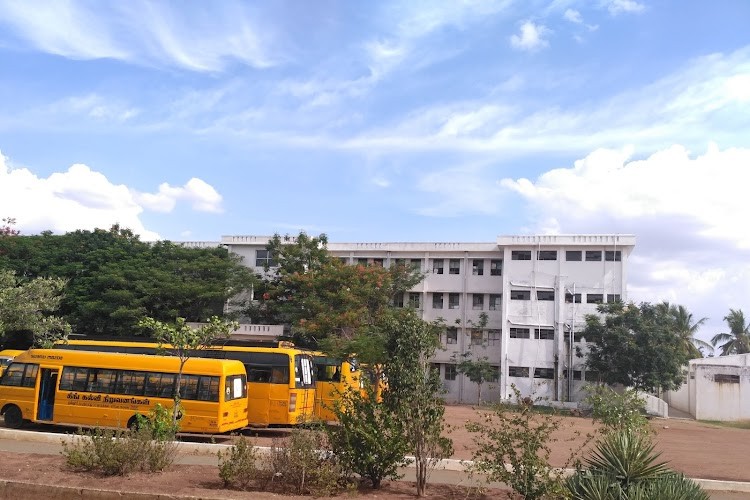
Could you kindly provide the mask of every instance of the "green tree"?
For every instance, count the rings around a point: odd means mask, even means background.
[[[130,336],[145,333],[137,327],[138,320],[146,315],[161,321],[171,321],[176,317],[184,317],[188,321],[198,322],[207,317],[223,314],[226,301],[250,289],[254,279],[249,269],[241,264],[239,257],[229,254],[225,248],[188,248],[166,241],[151,244],[143,242],[129,230],[114,226],[108,230],[78,231],[56,236],[46,231],[40,235],[0,238],[0,266],[16,271],[19,276],[31,277],[50,276],[67,280],[66,294],[60,305],[60,314],[69,322],[76,333],[88,335]]]
[[[471,352],[466,352],[458,356],[454,355],[453,358],[456,362],[456,370],[467,377],[472,382],[477,384],[477,405],[481,405],[482,387],[484,383],[497,380],[498,374],[498,368],[490,363],[489,358],[486,356],[475,358]]]
[[[604,317],[602,322],[600,315],[588,315],[583,335],[590,343],[587,364],[588,369],[599,373],[600,379],[609,385],[618,384],[638,390],[652,391],[677,389],[682,383],[684,378],[684,368],[689,358],[680,335],[676,331],[673,318],[661,308],[644,302],[638,306],[634,304],[611,303],[599,305],[598,310]]]
[[[441,325],[434,323],[428,323],[417,317],[415,311],[410,309],[396,309],[379,324],[387,341],[385,346],[389,357],[384,370],[389,384],[383,395],[383,403],[400,419],[405,438],[415,459],[417,496],[424,496],[429,472],[439,460],[452,453],[452,441],[444,436],[444,401],[441,396],[443,389],[437,373],[431,369],[430,360],[439,344]]]
[[[347,474],[354,473],[371,481],[373,489],[379,489],[383,479],[399,480],[398,466],[406,465],[405,455],[408,450],[408,443],[404,438],[402,422],[390,408],[379,400],[373,384],[367,383],[363,394],[359,387],[350,387],[342,394],[333,410],[337,418],[338,424],[327,428],[333,452]]]
[[[695,337],[699,329],[709,319],[705,317],[695,320],[692,314],[682,305],[674,305],[665,301],[657,305],[658,311],[670,315],[674,321],[675,332],[680,336],[683,346],[691,359],[700,358],[704,356],[700,348],[704,348],[710,352],[714,351],[711,344]]]
[[[741,309],[730,309],[730,312],[724,319],[731,330],[727,333],[720,333],[714,336],[711,341],[713,346],[719,345],[720,349],[720,355],[725,356],[725,355],[750,353],[750,323],[746,322],[744,314]]]
[[[5,343],[9,334],[18,335],[24,332],[31,332],[33,345],[40,347],[50,347],[58,340],[66,338],[70,330],[70,326],[61,318],[52,314],[58,309],[66,283],[63,279],[51,278],[35,278],[28,280],[19,280],[13,271],[0,270],[0,335]]]
[[[346,265],[337,258],[331,257],[326,248],[327,236],[311,237],[301,232],[296,238],[275,235],[267,248],[272,258],[262,282],[255,291],[256,302],[245,311],[254,321],[289,324],[296,340],[303,344],[315,346],[326,340],[325,348],[332,354],[348,354],[357,351],[359,358],[365,354],[360,349],[365,347],[361,341],[379,320],[383,313],[392,307],[394,296],[409,289],[422,280],[422,275],[410,267],[399,265],[386,269],[380,266]]]
[[[178,357],[180,362],[176,382],[172,420],[173,425],[177,424],[179,413],[179,396],[181,388],[181,382],[184,366],[191,357],[195,351],[208,348],[218,340],[228,338],[232,331],[236,330],[239,325],[235,322],[226,322],[215,316],[209,319],[207,323],[197,328],[193,328],[186,324],[185,318],[178,317],[172,325],[148,317],[144,318],[139,322],[139,326],[153,331],[155,340],[159,345],[159,349]]]
[[[8,217],[0,219],[1,224],[0,227],[0,237],[11,236],[16,236],[20,234],[20,232],[12,227],[16,224],[16,220],[13,218]]]

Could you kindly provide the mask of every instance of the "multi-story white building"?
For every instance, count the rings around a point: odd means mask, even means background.
[[[595,378],[597,374],[585,372],[584,359],[576,354],[586,350],[580,334],[583,329],[585,315],[595,312],[598,303],[626,299],[627,259],[635,245],[635,237],[631,235],[556,235],[552,236],[500,236],[495,243],[328,243],[328,251],[351,264],[390,265],[397,262],[410,263],[425,273],[425,279],[398,301],[401,305],[418,309],[425,320],[444,319],[446,328],[441,337],[442,347],[434,358],[435,367],[440,370],[449,401],[474,403],[477,399],[478,386],[456,371],[456,362],[465,352],[475,359],[486,357],[497,370],[497,378],[482,386],[482,400],[495,400],[512,396],[512,385],[518,387],[523,395],[531,395],[559,401],[575,401],[581,399],[580,388],[585,380]],[[243,257],[245,264],[259,270],[270,258],[266,249],[270,236],[223,236],[221,243],[231,252]]]

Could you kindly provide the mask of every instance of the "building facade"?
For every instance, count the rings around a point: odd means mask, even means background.
[[[442,319],[446,325],[434,363],[445,385],[447,401],[477,403],[478,386],[456,371],[456,362],[465,355],[472,359],[486,358],[497,370],[496,378],[482,385],[482,401],[512,398],[514,385],[525,396],[541,397],[554,401],[579,401],[582,396],[580,389],[585,381],[595,379],[598,374],[586,372],[584,365],[585,341],[581,336],[585,315],[596,312],[597,304],[626,299],[627,260],[635,245],[635,237],[631,235],[554,235],[550,236],[501,236],[493,243],[328,243],[328,251],[351,265],[361,264],[389,266],[397,263],[407,263],[421,270],[426,275],[422,282],[397,300],[397,305],[416,308],[426,321]],[[221,242],[229,251],[242,257],[245,264],[262,272],[262,267],[270,258],[266,249],[270,236],[223,236]]]

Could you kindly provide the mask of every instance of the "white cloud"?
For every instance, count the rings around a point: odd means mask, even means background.
[[[567,9],[564,13],[564,18],[569,21],[578,24],[582,24],[583,22],[580,12],[574,9]]]
[[[552,105],[536,109],[526,103],[510,101],[502,92],[491,91],[490,96],[473,100],[420,108],[403,115],[400,122],[388,124],[341,142],[341,148],[401,151],[438,150],[512,154],[570,151],[581,153],[603,147],[613,147],[632,142],[645,150],[656,150],[677,142],[693,147],[704,147],[708,136],[720,143],[744,144],[750,118],[750,46],[729,54],[714,54],[693,60],[682,69],[653,82],[633,88],[600,100],[595,99],[572,107]]]
[[[510,37],[511,45],[516,49],[528,51],[535,51],[548,46],[548,41],[543,38],[545,35],[549,34],[549,29],[542,25],[533,23],[532,21],[526,21],[521,25],[519,34],[515,34]]]
[[[621,13],[637,13],[642,12],[645,8],[643,4],[638,2],[634,0],[610,0],[607,5],[608,11],[613,15],[617,15]]]
[[[0,0],[0,24],[5,24],[22,39],[41,51],[74,59],[88,59],[111,58],[138,64],[179,67],[194,71],[222,71],[231,60],[252,66],[262,68],[275,64],[277,58],[271,55],[270,42],[262,38],[246,7],[237,2],[224,2],[201,9],[172,9],[167,4],[133,0],[126,2],[85,4],[78,2],[47,0],[31,2],[15,2],[11,0]],[[262,32],[269,33],[267,28]]]
[[[574,167],[548,171],[533,182],[527,179],[502,179],[501,184],[529,199],[564,213],[571,212],[583,215],[605,215],[617,219],[637,219],[656,215],[681,218],[692,221],[699,235],[734,242],[738,247],[750,249],[750,233],[738,229],[745,225],[749,213],[745,199],[746,186],[750,181],[750,149],[730,149],[722,151],[712,145],[704,155],[693,158],[683,146],[674,146],[668,149],[656,152],[646,159],[628,161],[633,149],[615,150],[599,150],[576,162]]]
[[[47,230],[59,233],[81,229],[108,228],[115,223],[128,228],[146,240],[159,239],[159,235],[144,226],[141,218],[144,208],[157,211],[171,211],[177,201],[186,201],[197,211],[220,212],[221,197],[212,186],[197,178],[190,179],[183,187],[172,187],[165,183],[160,186],[158,195],[143,195],[124,185],[112,183],[107,177],[83,164],[73,164],[67,171],[52,173],[48,178],[40,178],[27,168],[14,168],[6,157],[0,153],[0,213],[4,217],[16,218],[19,230],[28,235]]]
[[[731,307],[742,307],[750,291],[750,281],[734,277],[750,276],[750,233],[745,229],[750,211],[746,202],[746,187],[750,182],[750,148],[732,148],[721,150],[713,144],[701,155],[691,155],[684,147],[678,145],[656,152],[643,159],[632,159],[633,148],[594,151],[570,167],[550,170],[535,179],[501,179],[500,186],[516,193],[528,202],[534,231],[565,233],[631,233],[637,236],[636,248],[629,266],[630,299],[653,301],[668,300],[685,304],[698,316],[712,317],[710,329],[716,334],[722,326],[721,319]]]

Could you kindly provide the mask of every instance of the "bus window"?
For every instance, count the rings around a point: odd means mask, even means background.
[[[173,395],[176,376],[175,374],[161,373],[150,373],[147,375],[144,396],[171,398]]]
[[[219,401],[219,378],[215,377],[201,376],[199,380],[198,389],[196,399],[202,401]]]
[[[145,376],[145,372],[129,370],[124,370],[119,373],[119,376],[116,386],[116,392],[120,394],[131,395],[143,395]]]
[[[11,363],[3,375],[1,383],[3,385],[9,386],[34,387],[38,370],[38,365],[22,363]]]
[[[247,397],[247,386],[246,377],[239,375],[227,377],[226,383],[225,396],[225,401],[230,401],[236,399],[242,399]]]
[[[299,355],[295,355],[295,384],[296,388],[307,388],[314,385],[312,360],[309,355]]]
[[[87,388],[87,392],[106,393],[113,392],[116,379],[116,371],[108,369],[90,369]]]

